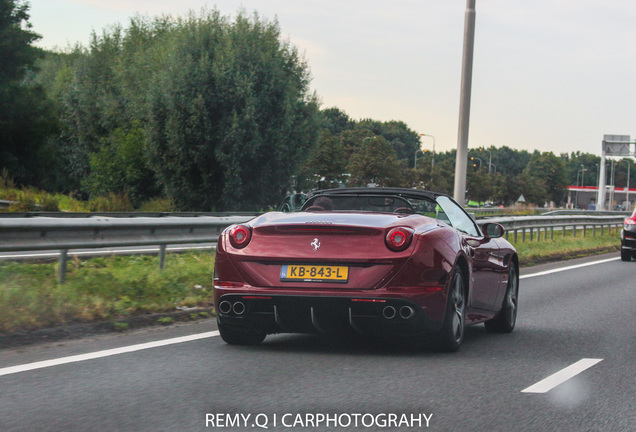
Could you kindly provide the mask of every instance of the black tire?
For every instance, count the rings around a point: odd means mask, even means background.
[[[256,345],[261,343],[265,339],[266,335],[264,332],[257,332],[252,330],[246,329],[245,330],[232,328],[226,326],[217,321],[219,331],[221,337],[227,344],[234,345]]]
[[[441,351],[450,352],[454,352],[458,350],[464,338],[466,306],[466,292],[462,272],[458,267],[454,269],[449,287],[446,310],[444,321],[442,328],[437,336],[437,346]]]
[[[518,307],[518,302],[519,282],[518,271],[513,262],[510,264],[508,284],[501,309],[496,317],[484,323],[487,330],[491,332],[502,333],[509,333],[514,330],[516,322]]]
[[[621,249],[621,260],[626,262],[631,261],[633,252],[628,249]]]

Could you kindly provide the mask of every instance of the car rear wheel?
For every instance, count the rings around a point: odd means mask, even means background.
[[[231,345],[256,345],[260,343],[265,339],[266,335],[267,334],[248,329],[242,330],[229,327],[226,326],[217,321],[221,338],[227,343]]]
[[[495,318],[484,323],[487,330],[491,332],[504,333],[511,333],[515,327],[518,307],[518,274],[516,266],[511,263],[509,271],[509,277],[506,292],[500,312]]]
[[[453,352],[458,350],[464,338],[466,303],[464,283],[462,273],[460,269],[456,268],[453,273],[450,283],[445,317],[443,326],[438,336],[438,346],[441,351]]]
[[[632,257],[632,252],[628,249],[621,249],[621,260],[624,261],[631,261]]]

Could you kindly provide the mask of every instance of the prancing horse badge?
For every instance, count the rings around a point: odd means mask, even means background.
[[[314,251],[317,251],[319,248],[321,244],[317,238],[313,238],[315,239],[309,244],[314,248]]]

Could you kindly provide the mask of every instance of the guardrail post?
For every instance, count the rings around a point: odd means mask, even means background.
[[[159,260],[159,264],[160,270],[163,270],[165,266],[166,250],[166,245],[164,244],[165,245],[160,245]]]
[[[531,226],[530,231],[530,242],[532,242],[534,237],[533,238],[534,230]]]
[[[522,231],[522,242],[526,243],[525,242],[525,239],[526,235],[525,228],[523,228]]]
[[[64,284],[65,282],[68,257],[68,250],[65,249],[60,251],[59,265],[58,272],[58,280],[60,284]]]
[[[601,236],[605,235],[604,234],[604,226],[605,225],[601,224]]]
[[[514,229],[514,242],[517,243],[518,239],[518,230],[516,229]]]
[[[583,236],[585,239],[586,235],[586,227],[588,226],[584,225],[583,226]]]

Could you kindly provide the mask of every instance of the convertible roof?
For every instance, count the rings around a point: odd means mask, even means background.
[[[308,199],[314,197],[324,195],[389,195],[434,200],[440,196],[450,196],[443,193],[415,189],[403,188],[375,187],[352,187],[350,188],[339,188],[319,190],[308,193]]]

